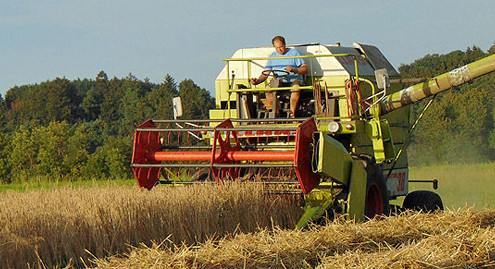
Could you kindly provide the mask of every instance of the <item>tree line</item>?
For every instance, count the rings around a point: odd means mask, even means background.
[[[495,74],[491,73],[476,79],[471,82],[454,89],[438,94],[413,133],[411,144],[408,152],[411,165],[432,165],[442,163],[463,163],[486,162],[495,160],[495,126],[494,122],[495,108]],[[495,53],[495,43],[487,52],[483,52],[478,46],[468,47],[465,51],[456,50],[444,55],[432,54],[417,60],[410,64],[400,66],[399,71],[402,78],[430,78]],[[411,122],[415,121],[425,106],[429,99],[413,104]]]
[[[74,80],[59,78],[38,84],[13,87],[6,92],[5,97],[0,96],[0,179],[5,183],[27,181],[37,178],[56,180],[65,179],[76,180],[80,178],[128,178],[132,176],[129,166],[132,152],[132,140],[135,126],[149,119],[173,119],[172,97],[180,96],[185,104],[184,109],[184,117],[194,119],[207,118],[209,109],[214,108],[214,99],[206,89],[200,87],[188,78],[177,84],[172,76],[166,75],[162,83],[152,83],[148,79],[140,80],[131,74],[124,78],[109,79],[106,73],[102,71],[94,79]]]
[[[184,119],[208,119],[208,110],[214,107],[214,99],[208,92],[188,78],[177,84],[172,76],[166,75],[162,83],[152,83],[148,79],[140,80],[131,74],[124,78],[109,78],[102,70],[94,79],[72,80],[60,78],[33,85],[16,86],[8,90],[3,98],[0,94],[0,180],[5,183],[27,181],[37,178],[56,180],[65,179],[93,179],[132,178],[129,162],[132,154],[132,141],[135,126],[149,119],[173,119],[172,97],[181,96],[184,106]],[[411,165],[428,165],[441,163],[482,162],[495,160],[495,74],[490,74],[460,87],[438,95],[413,134],[408,152]],[[486,56],[495,53],[495,44],[486,53],[476,46],[442,55],[434,54],[428,55],[409,64],[400,66],[399,71],[402,78],[430,78]],[[429,99],[413,104],[411,111],[411,124],[415,121]]]

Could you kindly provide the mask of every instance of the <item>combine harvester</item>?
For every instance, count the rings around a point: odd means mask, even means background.
[[[266,109],[264,95],[269,82],[253,86],[248,80],[260,74],[274,49],[270,47],[249,48],[236,51],[232,58],[224,59],[226,65],[216,79],[216,108],[210,111],[210,120],[178,120],[182,113],[181,99],[174,98],[174,120],[149,120],[138,126],[135,133],[132,168],[141,188],[152,189],[157,183],[182,184],[209,181],[220,183],[227,180],[258,182],[265,185],[268,192],[298,194],[304,198],[304,213],[296,227],[300,228],[324,216],[331,218],[340,213],[350,219],[361,220],[389,214],[392,200],[405,195],[403,207],[428,210],[443,209],[442,201],[436,193],[429,191],[408,192],[409,178],[407,154],[405,148],[409,141],[412,130],[409,119],[409,105],[425,98],[460,85],[495,70],[495,54],[404,89],[398,73],[375,46],[353,43],[354,47],[313,44],[289,46],[300,51],[309,68],[301,94],[295,119],[289,118],[289,103],[288,88],[269,88],[277,93],[272,112]],[[276,79],[287,74],[282,71],[269,73]]]

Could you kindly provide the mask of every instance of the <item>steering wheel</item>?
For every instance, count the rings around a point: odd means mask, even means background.
[[[285,70],[263,70],[262,73],[262,75],[269,77],[272,77],[277,78],[282,77],[282,78],[287,76],[291,73]]]

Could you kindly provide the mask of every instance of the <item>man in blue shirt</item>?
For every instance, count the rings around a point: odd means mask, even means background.
[[[295,118],[295,112],[300,96],[300,91],[299,87],[303,85],[303,75],[307,73],[308,69],[307,65],[302,58],[292,58],[290,59],[269,59],[265,68],[261,75],[257,78],[253,78],[250,80],[251,84],[256,85],[265,81],[270,76],[270,71],[280,76],[279,84],[278,87],[291,87],[290,108],[291,113],[290,117]],[[301,56],[300,52],[296,49],[286,47],[285,39],[281,36],[276,36],[272,39],[272,43],[276,51],[271,54],[269,58]],[[273,104],[274,96],[272,91],[265,91],[268,107],[269,110]],[[275,70],[281,70],[284,72],[278,72]]]

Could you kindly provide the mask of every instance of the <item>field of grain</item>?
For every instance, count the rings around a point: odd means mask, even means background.
[[[411,179],[439,179],[439,190],[434,190],[441,195],[447,210],[437,214],[423,214],[408,212],[379,221],[374,220],[364,223],[335,222],[323,227],[314,227],[305,231],[299,231],[279,229],[226,237],[219,240],[211,240],[196,246],[171,246],[156,245],[149,247],[136,248],[124,257],[112,257],[108,259],[97,259],[96,264],[102,268],[302,268],[495,268],[495,210],[490,208],[495,208],[495,164],[477,164],[473,165],[447,165],[417,168],[411,168]],[[412,183],[409,190],[432,189],[431,184]]]
[[[225,184],[220,186],[210,184],[176,188],[160,186],[150,191],[141,191],[135,186],[128,186],[61,187],[33,190],[28,187],[15,191],[4,191],[0,195],[0,262],[3,267],[17,268],[36,267],[70,267],[133,268],[268,268],[364,268],[424,268],[453,267],[458,268],[495,267],[495,210],[494,179],[495,164],[479,164],[477,165],[441,166],[411,169],[411,179],[436,179],[440,181],[438,190],[448,210],[443,213],[428,215],[409,212],[382,220],[356,224],[340,221],[302,231],[292,230],[301,213],[294,199],[262,195],[262,189],[254,185]],[[431,189],[430,185],[414,184],[411,189]]]
[[[286,228],[294,226],[301,213],[295,202],[274,197],[264,196],[259,186],[249,185],[225,184],[221,186],[208,184],[181,188],[158,187],[151,191],[141,191],[136,187],[123,187],[68,188],[19,192],[6,192],[0,196],[0,259],[2,267],[25,268],[29,264],[49,267],[71,265],[77,266],[90,265],[87,260],[92,257],[100,257],[126,252],[130,246],[145,244],[151,246],[153,242],[163,242],[163,245],[184,243],[191,244],[232,233],[253,232],[260,228],[280,226]]]
[[[98,260],[97,265],[101,268],[495,268],[495,210],[482,210],[464,209],[459,211],[448,211],[436,214],[422,214],[410,212],[378,221],[374,220],[364,223],[334,222],[322,227],[316,227],[303,231],[278,229],[274,231],[264,230],[256,233],[240,234],[217,241],[211,240],[194,247],[186,246],[167,247],[156,245],[150,248],[136,248],[125,257],[115,257],[105,260]]]

